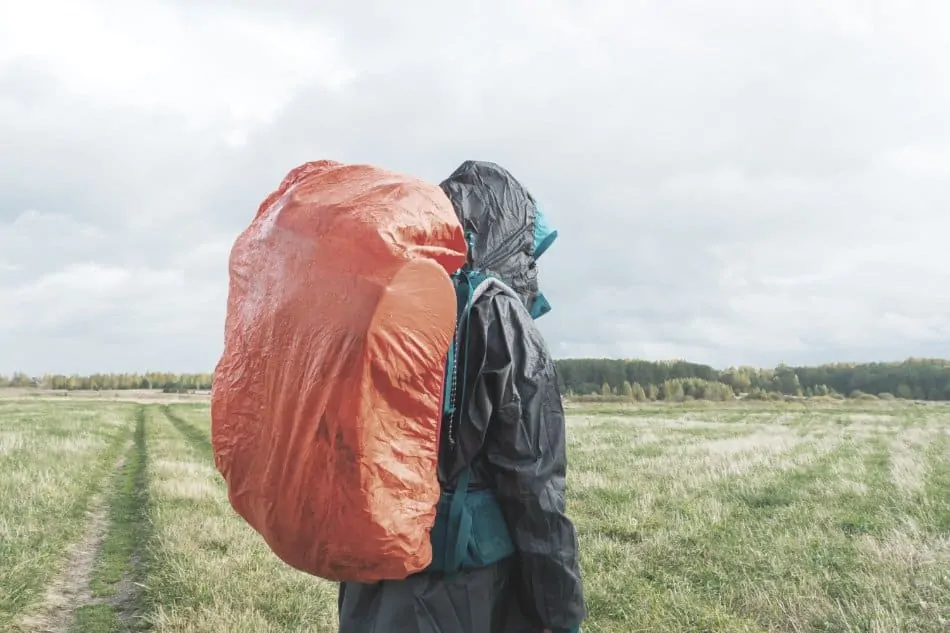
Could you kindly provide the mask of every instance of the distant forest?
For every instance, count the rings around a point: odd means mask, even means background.
[[[639,401],[731,400],[736,398],[766,400],[812,397],[855,398],[890,398],[950,401],[950,360],[912,359],[897,363],[833,364],[810,367],[779,366],[775,368],[732,367],[721,370],[705,365],[681,361],[661,362],[638,360],[596,359],[564,359],[558,361],[561,389],[565,396],[580,399],[613,399]],[[12,377],[0,376],[0,387],[31,387],[61,390],[109,390],[154,389],[172,393],[211,390],[212,373],[184,374],[150,372],[142,374],[96,374],[88,376],[46,375],[37,378],[16,372]]]
[[[0,375],[0,387],[38,388],[69,391],[114,390],[162,390],[169,393],[211,390],[213,373],[180,374],[165,372],[92,374],[87,376],[50,374],[34,377],[18,371],[11,377]]]
[[[761,400],[810,397],[891,398],[922,400],[950,400],[950,361],[933,359],[909,359],[903,362],[858,364],[840,363],[809,367],[781,365],[775,368],[732,367],[721,370],[705,365],[681,361],[662,362],[604,359],[566,359],[558,362],[562,391],[569,397],[616,397],[642,401],[652,400],[683,401],[692,399],[721,400],[740,398]]]

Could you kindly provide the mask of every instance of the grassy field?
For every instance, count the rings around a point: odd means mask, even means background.
[[[950,632],[950,408],[896,403],[820,405],[581,407],[570,409],[569,510],[580,531],[590,616],[585,632]],[[212,466],[207,403],[60,401],[32,399],[0,402],[0,631],[91,632],[131,631],[194,632],[334,632],[336,586],[295,572],[280,562],[229,508],[221,480]]]

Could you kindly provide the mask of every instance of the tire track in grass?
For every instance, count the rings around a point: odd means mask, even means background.
[[[84,408],[60,403],[12,403],[3,412],[3,429],[22,428],[24,441],[14,447],[18,450],[0,456],[4,481],[0,488],[0,504],[6,512],[0,512],[0,631],[19,630],[22,622],[40,621],[60,598],[50,594],[71,554],[82,540],[85,527],[99,500],[99,493],[131,433],[131,425],[127,407]],[[104,440],[102,449],[94,448],[99,440]],[[50,505],[50,499],[56,499],[56,505]],[[55,491],[48,487],[57,484]]]
[[[151,480],[156,536],[155,562],[149,571],[149,585],[154,597],[150,621],[156,633],[174,633],[204,631],[239,633],[329,632],[336,630],[336,585],[296,571],[278,559],[255,531],[238,516],[228,502],[224,482],[214,467],[210,442],[201,422],[189,418],[191,411],[173,406],[151,409]]]
[[[923,456],[927,468],[923,488],[916,494],[912,512],[909,513],[914,523],[913,532],[904,542],[898,541],[890,546],[889,556],[904,560],[911,582],[903,598],[921,622],[927,622],[927,631],[950,631],[950,548],[950,432],[944,430],[942,434],[935,438]]]
[[[151,540],[147,470],[146,419],[144,406],[139,406],[136,412],[136,425],[132,444],[126,454],[124,468],[115,475],[109,504],[108,529],[100,545],[84,601],[76,611],[70,633],[116,633],[142,630],[143,584],[148,557],[147,548]]]
[[[169,405],[163,405],[161,408],[163,414],[182,436],[197,450],[203,455],[210,458],[213,454],[212,444],[209,437],[178,415],[174,413]]]
[[[739,627],[751,625],[766,630],[811,631],[876,631],[895,630],[938,631],[935,617],[921,617],[915,612],[914,601],[902,601],[901,590],[912,587],[914,578],[895,578],[895,569],[881,566],[864,554],[864,539],[879,538],[899,528],[900,517],[909,507],[901,504],[889,476],[890,460],[887,448],[877,437],[846,444],[808,467],[786,473],[763,486],[761,481],[748,489],[720,490],[730,498],[728,511],[719,521],[680,536],[665,546],[644,549],[636,574],[660,590],[694,598],[697,611],[725,609],[743,619],[735,623]]]
[[[16,630],[34,633],[66,633],[77,610],[91,599],[90,583],[97,555],[107,532],[109,509],[104,490],[94,490],[86,507],[86,520],[81,538],[70,546],[62,573],[47,587],[46,594],[41,604],[21,620]],[[129,431],[118,433],[114,446],[110,448],[107,457],[116,459],[109,470],[105,470],[95,478],[99,487],[104,487],[103,479],[110,480],[109,472],[121,474],[124,470],[128,449],[135,444],[129,439]]]
[[[660,477],[650,474],[644,466],[645,460],[627,470],[628,478],[612,468],[603,467],[601,477],[606,485],[589,487],[579,486],[570,492],[571,512],[582,535],[597,534],[625,543],[636,544],[666,538],[671,519],[675,519],[680,526],[698,521],[705,523],[710,515],[715,515],[722,508],[705,502],[716,499],[714,493],[731,483],[796,469],[809,460],[820,458],[838,447],[844,436],[840,436],[820,447],[816,438],[787,446],[783,451],[771,453],[766,460],[754,460],[741,473],[731,469],[690,485],[683,485],[670,476]],[[684,465],[689,465],[691,469],[679,474],[691,477],[695,475],[685,456],[681,455]],[[648,476],[640,477],[641,472]]]
[[[924,497],[922,507],[926,507],[930,511],[924,514],[932,532],[945,538],[950,538],[950,434],[944,434],[942,438],[934,442],[927,455],[927,473],[924,488]]]
[[[762,567],[770,562],[740,557],[733,564],[720,548],[727,543],[730,552],[741,551],[732,546],[753,532],[760,522],[775,523],[776,516],[791,509],[803,488],[819,480],[833,463],[849,451],[848,445],[838,445],[824,453],[814,452],[794,468],[769,473],[761,471],[748,478],[721,481],[703,490],[702,498],[718,498],[719,511],[711,517],[700,501],[699,490],[680,499],[667,499],[666,517],[675,519],[675,529],[666,534],[656,534],[650,539],[621,540],[608,528],[599,539],[588,541],[584,550],[585,567],[598,570],[588,576],[589,591],[588,600],[593,617],[586,628],[592,632],[621,630],[640,631],[666,630],[746,633],[770,630],[754,613],[737,607],[721,592],[732,581],[748,580],[749,575],[765,577]],[[630,626],[636,619],[641,622],[641,629]]]

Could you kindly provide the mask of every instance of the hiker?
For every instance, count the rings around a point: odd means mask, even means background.
[[[503,168],[488,162],[466,161],[441,186],[453,205],[469,241],[468,314],[458,331],[453,406],[441,427],[438,476],[444,492],[493,495],[501,516],[497,534],[488,535],[485,542],[511,544],[513,553],[487,566],[440,572],[441,560],[470,553],[451,551],[452,543],[435,544],[441,533],[438,520],[433,532],[433,567],[402,580],[339,585],[339,633],[567,633],[578,630],[586,616],[575,527],[565,513],[566,438],[565,423],[555,364],[533,320],[551,309],[538,287],[536,261],[555,239],[530,193]],[[475,524],[490,512],[475,512]]]

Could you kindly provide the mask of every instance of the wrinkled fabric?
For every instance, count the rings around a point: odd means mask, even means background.
[[[476,292],[469,322],[467,355],[457,380],[467,379],[470,386],[457,427],[444,423],[440,434],[439,479],[445,490],[452,490],[461,470],[472,465],[471,489],[493,489],[518,553],[496,564],[449,578],[434,572],[422,572],[402,581],[375,583],[345,583],[341,588],[339,633],[537,633],[546,628],[556,631],[574,631],[586,617],[575,527],[566,514],[565,489],[566,463],[565,419],[554,361],[528,310],[538,296],[535,256],[536,203],[525,188],[506,171],[494,164],[467,161],[441,186],[452,201],[464,229],[475,237],[470,256],[476,268],[484,267],[500,279],[483,282]]]
[[[227,483],[230,503],[282,560],[295,568],[326,579],[371,581],[405,577],[426,568],[431,562],[430,531],[441,489],[437,476],[438,436],[446,354],[455,329],[456,301],[449,275],[465,262],[466,248],[462,228],[450,202],[436,185],[374,167],[322,161],[306,164],[292,171],[260,207],[252,224],[237,238],[231,253],[224,350],[215,370],[212,398],[212,439],[215,463]]]
[[[535,219],[537,204],[529,191],[506,170],[496,164],[480,161],[466,161],[447,179],[440,185],[453,204],[466,234],[475,237],[468,254],[473,267],[487,272],[499,278],[522,298],[526,306],[531,305],[538,291],[537,271],[533,254]]]

